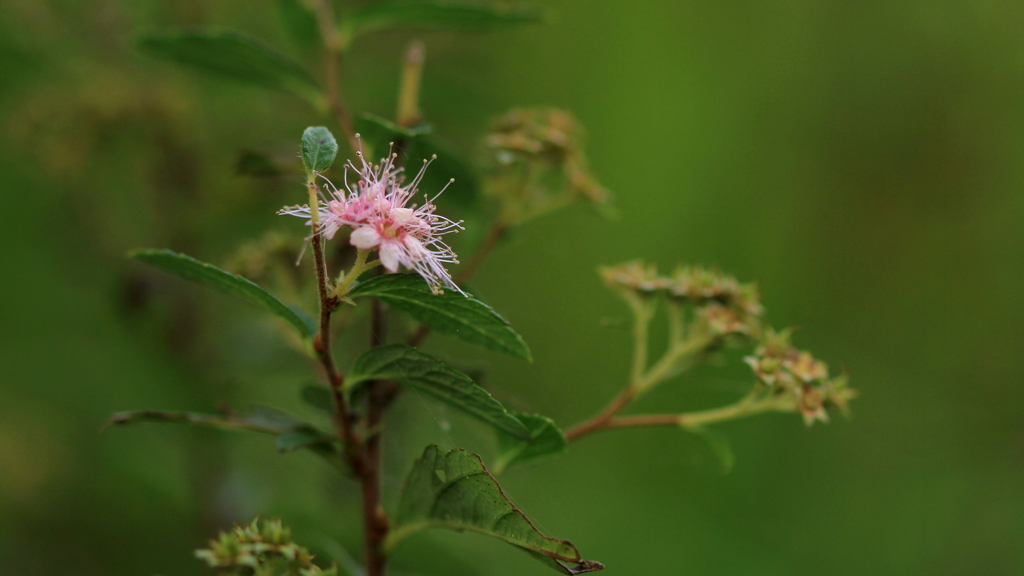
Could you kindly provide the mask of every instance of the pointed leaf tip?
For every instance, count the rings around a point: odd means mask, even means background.
[[[129,252],[128,256],[159,268],[166,272],[207,286],[235,296],[264,309],[283,319],[305,338],[310,338],[315,331],[312,321],[308,315],[300,309],[286,304],[252,281],[186,255],[163,249],[137,249]]]
[[[604,569],[599,562],[584,560],[575,546],[567,540],[549,537],[540,532],[521,510],[512,503],[496,480],[487,470],[478,455],[459,449],[444,453],[435,445],[430,445],[416,462],[406,481],[395,518],[395,525],[385,544],[385,548],[392,549],[404,538],[422,529],[436,527],[460,531],[473,531],[502,540],[522,550],[551,568],[563,574],[577,574]]]

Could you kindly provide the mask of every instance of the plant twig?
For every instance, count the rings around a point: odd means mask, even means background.
[[[372,381],[368,383],[368,408],[367,429],[372,431],[365,442],[363,456],[364,465],[361,474],[361,482],[363,494],[364,540],[365,544],[364,559],[367,576],[383,576],[385,572],[386,557],[383,551],[383,543],[389,531],[389,519],[380,502],[381,480],[381,427],[385,410],[389,401],[388,382]],[[386,344],[386,312],[383,301],[374,298],[371,305],[371,320],[370,347],[377,347]]]
[[[344,45],[336,25],[330,0],[320,0],[314,3],[314,9],[324,48],[324,78],[326,89],[327,107],[344,134],[352,150],[356,151],[360,150],[358,141],[355,136],[352,119],[346,108],[340,80],[341,72],[342,56]]]
[[[579,426],[565,433],[569,441],[590,433],[618,428],[639,427],[669,426],[687,428],[699,428],[703,426],[742,418],[769,411],[778,411],[783,412],[792,411],[797,408],[792,402],[785,399],[767,398],[755,401],[748,397],[733,404],[715,409],[679,414],[641,415],[607,418],[598,424],[587,427]]]

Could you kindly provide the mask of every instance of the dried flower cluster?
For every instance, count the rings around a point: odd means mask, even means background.
[[[744,335],[756,338],[760,336],[761,330],[760,318],[763,313],[758,289],[755,283],[742,284],[735,278],[719,271],[698,266],[679,267],[670,276],[662,276],[654,265],[648,265],[638,261],[632,261],[612,267],[602,268],[601,273],[606,283],[618,292],[632,292],[641,297],[648,297],[663,293],[671,302],[689,304],[695,307],[697,319],[712,333],[719,336],[732,335]]]
[[[857,393],[848,388],[846,374],[830,378],[827,366],[807,352],[797,350],[791,345],[791,330],[779,331],[762,325],[763,308],[756,283],[744,284],[719,271],[698,266],[679,267],[669,276],[660,275],[656,267],[636,260],[600,270],[605,282],[638,310],[655,296],[663,295],[672,306],[689,305],[693,310],[693,321],[686,336],[701,338],[706,350],[711,350],[727,338],[742,341],[759,343],[753,354],[745,358],[757,377],[757,386],[752,395],[770,403],[771,409],[785,411],[800,411],[808,425],[817,420],[828,421],[827,407],[837,407],[846,414],[849,402]]]
[[[264,519],[257,518],[247,526],[236,526],[229,532],[221,532],[218,539],[210,540],[208,549],[200,549],[195,552],[196,557],[206,562],[210,567],[222,570],[235,570],[239,573],[273,574],[274,562],[279,562],[286,570],[285,574],[297,576],[336,576],[337,572],[336,568],[325,570],[314,564],[312,555],[303,547],[291,542],[290,529],[284,526],[279,519]]]
[[[308,205],[286,207],[277,213],[308,219],[310,225],[316,224],[325,239],[330,240],[344,227],[352,227],[349,242],[359,250],[378,250],[381,263],[388,271],[395,273],[401,266],[421,274],[436,294],[446,287],[460,292],[444,265],[458,263],[455,253],[442,239],[444,235],[461,230],[461,224],[436,214],[434,201],[444,190],[439,191],[433,198],[426,198],[422,205],[410,204],[431,161],[427,161],[408,185],[402,179],[403,168],[395,168],[396,154],[392,154],[375,165],[367,162],[361,153],[357,153],[360,160],[360,167],[351,162],[345,165],[344,189],[339,189],[325,177],[320,176],[328,185],[329,198],[319,191],[321,200],[315,211]],[[349,184],[349,171],[359,176],[354,185]]]
[[[781,398],[790,398],[801,413],[809,426],[816,420],[828,422],[827,407],[835,407],[848,414],[848,402],[856,396],[856,392],[848,387],[848,378],[845,373],[830,379],[827,364],[814,358],[810,352],[798,350],[791,345],[791,329],[779,332],[769,329],[754,354],[745,358],[757,377],[759,383],[766,387],[768,394]]]
[[[580,199],[602,205],[609,201],[610,193],[600,185],[590,172],[582,148],[582,129],[570,113],[556,109],[530,109],[518,108],[512,110],[495,122],[490,133],[484,138],[484,145],[491,159],[493,176],[490,193],[500,198],[510,220],[522,220],[566,202]]]

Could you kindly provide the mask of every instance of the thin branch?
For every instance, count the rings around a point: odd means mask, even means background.
[[[735,403],[716,409],[677,414],[641,415],[605,418],[599,421],[596,418],[587,425],[578,426],[566,432],[567,439],[571,441],[594,432],[619,428],[667,426],[686,428],[697,428],[712,424],[733,420],[771,411],[788,412],[798,409],[791,399],[772,397],[757,399],[757,392],[755,391]]]
[[[341,72],[343,45],[341,37],[337,28],[330,0],[320,0],[314,4],[315,13],[324,47],[324,79],[327,92],[326,96],[328,109],[343,132],[352,150],[357,152],[360,148],[354,132],[352,120],[345,105],[344,96],[341,90]]]
[[[578,438],[608,427],[609,423],[615,415],[623,408],[630,403],[635,396],[636,390],[632,387],[628,387],[600,413],[589,420],[571,428],[565,432],[566,439],[570,442]]]

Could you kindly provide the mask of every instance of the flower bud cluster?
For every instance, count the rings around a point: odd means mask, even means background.
[[[490,155],[496,178],[488,190],[522,213],[538,211],[555,199],[581,199],[600,204],[608,203],[610,194],[597,181],[590,172],[582,148],[582,130],[576,120],[566,111],[555,109],[532,109],[518,108],[512,110],[496,121],[483,143]]]
[[[212,568],[227,569],[253,570],[275,560],[285,562],[288,567],[288,574],[295,574],[299,576],[336,576],[336,568],[323,570],[312,562],[313,557],[305,548],[291,542],[290,528],[284,526],[279,519],[263,519],[257,518],[247,526],[236,526],[229,532],[221,532],[218,538],[209,542],[210,548],[197,550],[195,554],[197,558],[204,561]]]
[[[735,278],[719,271],[698,266],[679,267],[669,276],[660,275],[655,266],[634,261],[601,269],[601,274],[608,285],[625,296],[630,293],[643,298],[663,293],[671,302],[694,305],[698,321],[714,336],[741,335],[757,337],[760,333],[760,318],[763,313],[757,284],[742,284]]]
[[[771,395],[791,398],[796,408],[802,413],[807,426],[818,420],[825,422],[829,420],[826,408],[833,406],[846,413],[848,409],[848,401],[856,396],[856,391],[849,389],[846,373],[830,379],[827,364],[813,357],[810,352],[798,350],[791,344],[791,330],[778,332],[768,328],[760,345],[755,349],[754,354],[743,359],[753,370],[759,382],[768,388]]]

